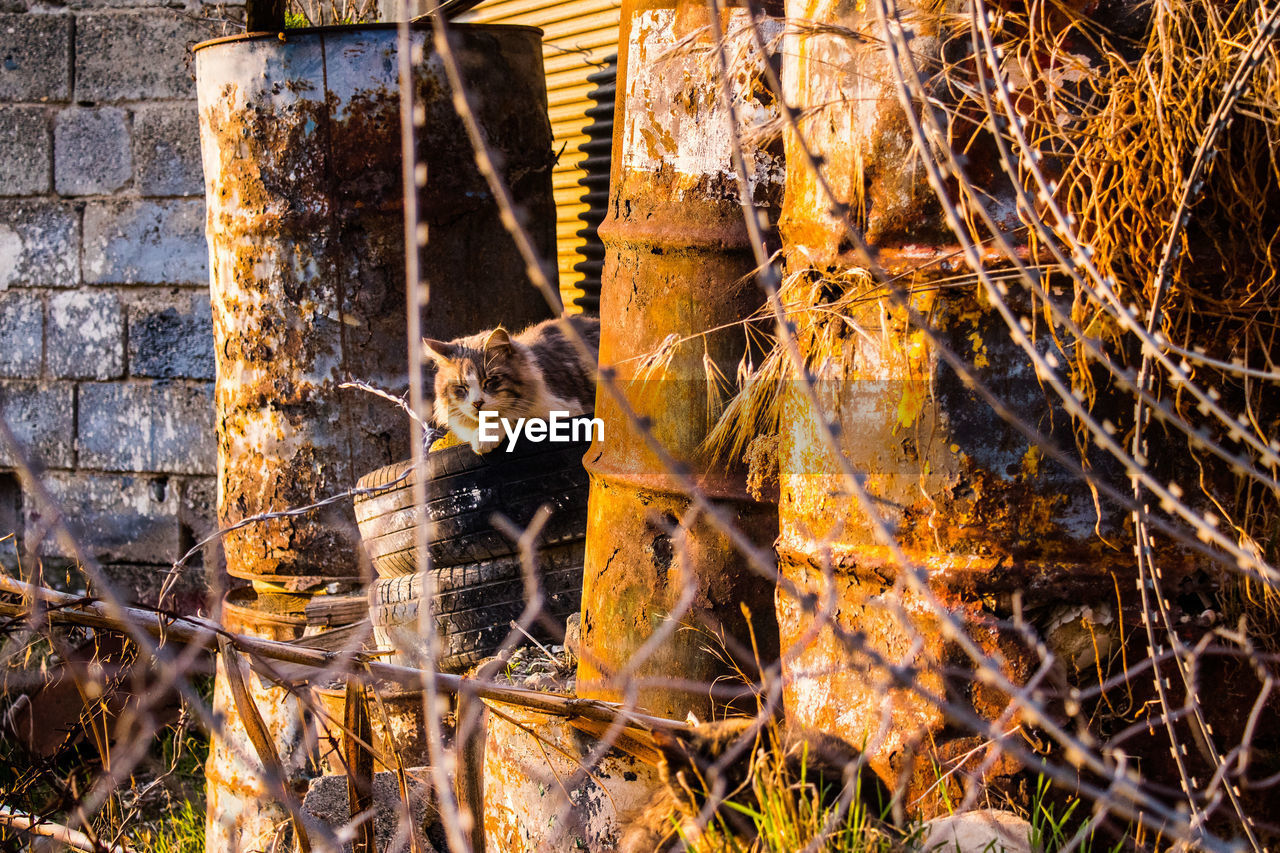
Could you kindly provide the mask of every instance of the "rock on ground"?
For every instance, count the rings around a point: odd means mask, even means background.
[[[936,818],[924,824],[915,848],[926,853],[1040,853],[1031,847],[1030,836],[1032,827],[1024,818],[1010,812],[987,809]]]

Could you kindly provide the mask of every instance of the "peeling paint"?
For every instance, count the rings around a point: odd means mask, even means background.
[[[762,184],[782,182],[784,169],[781,152],[751,142],[770,123],[779,119],[779,106],[761,81],[766,58],[760,54],[750,33],[751,13],[747,8],[731,8],[722,24],[731,77],[736,124],[731,116],[720,91],[720,59],[709,24],[691,32],[680,28],[675,9],[650,9],[637,12],[630,31],[622,160],[628,170],[657,173],[668,167],[681,177],[674,183],[677,199],[697,191],[709,181],[729,200],[738,200],[738,183],[732,160],[733,137],[744,140],[743,153],[753,200]],[[759,32],[766,45],[781,35],[783,21],[763,17]]]

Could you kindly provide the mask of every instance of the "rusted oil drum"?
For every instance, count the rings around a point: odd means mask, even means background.
[[[779,226],[784,237],[789,274],[805,268],[844,269],[866,261],[858,256],[847,226],[853,226],[877,254],[877,262],[894,273],[935,265],[943,256],[954,256],[958,249],[939,202],[919,164],[907,117],[899,101],[893,70],[882,49],[883,37],[872,5],[831,0],[786,0],[787,28],[783,38],[781,79],[795,122],[785,128],[786,195]],[[989,138],[966,135],[968,176],[982,189],[988,212],[1000,228],[1018,229],[1013,190],[998,168]],[[946,66],[942,53],[944,35],[940,30],[947,11],[960,12],[958,3],[924,9],[922,4],[899,3],[895,6],[911,28],[911,56],[929,86],[929,75]],[[821,159],[825,187],[804,149]],[[948,97],[941,85],[934,97]]]
[[[651,421],[654,437],[690,468],[706,493],[756,542],[767,546],[776,534],[776,507],[748,499],[744,473],[735,466],[726,471],[703,464],[701,446],[713,417],[708,397],[708,361],[725,376],[734,376],[746,345],[742,328],[723,328],[746,318],[765,301],[750,273],[754,266],[732,160],[732,135],[776,116],[776,103],[761,78],[766,57],[755,48],[746,8],[725,9],[719,24],[726,33],[738,127],[731,127],[729,112],[719,96],[721,75],[708,6],[701,0],[638,0],[623,4],[611,192],[608,217],[599,231],[606,248],[601,300],[601,365],[613,365],[634,409]],[[708,684],[725,673],[725,665],[706,650],[719,630],[750,646],[741,604],[750,608],[763,658],[776,656],[772,582],[754,573],[724,535],[701,517],[693,519],[683,555],[677,553],[668,529],[688,513],[690,500],[635,431],[614,399],[601,386],[595,413],[605,421],[604,436],[585,457],[591,483],[583,607],[583,642],[578,684],[584,694],[617,698],[625,686],[612,679],[677,606],[686,572],[696,587],[693,607],[678,620],[695,630],[678,630],[634,670],[639,678],[688,679]],[[750,203],[772,222],[782,198],[782,157],[775,147],[746,145]],[[707,713],[706,693],[656,685],[639,691],[641,704],[655,714]],[[766,45],[781,29],[780,19],[761,21]],[[656,352],[663,367],[649,370]]]
[[[429,759],[422,690],[412,690],[389,684],[379,684],[369,694],[368,710],[375,751],[375,772],[428,765]],[[312,692],[322,713],[316,721],[319,744],[319,758],[328,773],[342,775],[346,773],[346,764],[342,752],[346,686],[340,683],[326,686],[312,685]]]
[[[224,527],[251,515],[306,505],[351,487],[359,476],[405,456],[408,422],[384,401],[337,385],[352,377],[397,392],[406,387],[408,366],[399,99],[395,26],[362,26],[257,34],[205,42],[196,51],[217,367],[219,520]],[[426,174],[418,205],[427,242],[419,255],[422,275],[431,291],[422,326],[427,335],[446,339],[503,323],[515,329],[551,314],[526,276],[525,266],[478,169],[427,28],[412,31],[413,50],[426,53],[415,65],[414,98],[426,121],[417,131],[417,157]],[[455,26],[451,29],[473,107],[541,254],[553,256],[555,218],[551,190],[551,142],[539,30],[523,26]],[[350,506],[338,504],[306,516],[273,520],[230,533],[224,540],[229,573],[289,591],[306,589],[324,580],[358,575]]]
[[[910,246],[921,246],[920,260],[927,262],[935,256],[934,248],[950,238],[936,198],[918,169],[908,167],[913,151],[911,132],[896,96],[891,72],[881,52],[865,48],[860,40],[849,36],[849,30],[879,37],[872,7],[835,0],[786,0],[786,13],[790,23],[785,34],[781,75],[787,102],[794,111],[796,123],[784,133],[787,172],[786,197],[779,225],[786,241],[787,261],[791,270],[806,265],[834,266],[842,256],[851,255],[854,247],[846,226],[852,223],[876,249],[900,252]],[[912,47],[922,57],[937,54],[937,40],[917,31]],[[810,151],[822,159],[826,188],[807,157],[798,131]]]
[[[1049,643],[1073,676],[1091,670],[1119,646],[1116,582],[1132,575],[1132,551],[1115,549],[1126,537],[1123,511],[1104,500],[1096,506],[1087,485],[1008,425],[941,360],[931,342],[884,298],[873,295],[849,318],[861,331],[822,338],[821,351],[801,326],[802,351],[828,366],[818,383],[820,412],[794,388],[785,395],[780,443],[780,532],[778,548],[781,575],[801,590],[818,596],[806,605],[780,588],[777,609],[784,658],[785,706],[794,720],[870,746],[873,766],[889,779],[910,771],[916,748],[922,748],[921,769],[970,749],[947,745],[956,734],[937,707],[908,688],[891,687],[885,665],[914,665],[920,688],[990,721],[1006,709],[1007,697],[971,675],[972,665],[924,598],[905,590],[900,600],[891,594],[902,568],[876,535],[821,435],[821,418],[833,418],[840,428],[839,451],[862,476],[876,508],[910,560],[927,571],[930,588],[979,648],[1002,663],[1003,674],[1018,685],[1036,662],[1012,626],[1013,596],[1021,593],[1024,612],[1036,625],[1054,630]],[[1070,418],[1050,398],[992,308],[982,306],[971,291],[932,291],[914,297],[915,308],[930,316],[944,344],[978,365],[976,374],[1020,416],[1048,433],[1059,447],[1073,447]],[[815,616],[828,595],[835,595],[834,621],[858,642],[847,646],[828,628],[811,635]],[[1053,643],[1081,636],[1088,641],[1070,655]],[[1095,475],[1115,477],[1120,473],[1098,460]],[[858,654],[858,645],[869,649],[880,661]],[[834,589],[823,578],[829,568]],[[923,789],[937,780],[921,778]]]
[[[497,705],[502,714],[489,713],[484,750],[484,822],[486,850],[519,853],[555,850],[613,853],[628,822],[642,810],[660,782],[656,768],[614,748],[590,765],[586,763],[600,742],[569,725],[562,717],[553,717],[526,709]],[[572,807],[566,807],[565,796],[571,797]]]
[[[867,746],[873,767],[888,780],[914,774],[908,800],[930,810],[917,796],[937,789],[937,768],[984,742],[948,722],[937,705],[890,681],[886,665],[907,666],[922,689],[988,721],[1007,709],[1007,697],[974,675],[973,666],[923,597],[908,590],[893,596],[903,568],[877,537],[823,438],[823,419],[839,426],[839,453],[851,463],[908,559],[926,570],[930,588],[978,647],[998,661],[1005,677],[1023,683],[1037,661],[1010,625],[1015,593],[1070,677],[1096,680],[1098,664],[1119,648],[1122,613],[1117,612],[1117,578],[1132,590],[1132,542],[1120,507],[1094,497],[1084,482],[1006,422],[942,360],[936,343],[871,278],[849,270],[866,266],[847,235],[849,224],[860,231],[936,334],[1014,412],[1058,447],[1074,452],[1076,441],[1068,413],[1044,385],[973,277],[956,284],[953,238],[917,162],[910,129],[897,97],[873,12],[832,0],[788,0],[788,18],[801,22],[787,35],[784,86],[810,150],[819,157],[838,206],[826,195],[794,131],[787,131],[787,192],[780,226],[790,280],[810,290],[791,294],[802,354],[818,374],[816,411],[794,385],[785,392],[780,441],[779,570],[809,600],[780,588],[777,600],[787,713],[794,721]],[[1012,213],[1009,188],[978,140],[968,164],[996,213]],[[928,69],[941,48],[929,21],[905,11],[918,35],[911,45],[919,66]],[[1123,486],[1123,471],[1094,453],[1093,475]],[[832,595],[831,614],[852,644],[814,621]],[[1065,365],[1070,359],[1046,333],[1035,344]],[[805,309],[844,300],[843,318]],[[1016,313],[1029,315],[1032,306],[1015,291],[1009,296]],[[989,769],[992,775],[1013,772],[1017,765],[1005,761]],[[1186,563],[1173,553],[1166,571]]]
[[[205,850],[233,853],[272,849],[278,830],[289,822],[289,813],[277,796],[263,781],[263,768],[241,720],[227,682],[224,659],[218,655],[212,709],[223,721],[221,729],[212,736],[209,756],[205,765],[207,810]],[[264,680],[246,666],[242,666],[248,692],[272,737],[283,766],[286,782],[300,798],[314,769],[310,715],[289,691]],[[229,632],[285,642],[301,637],[306,624],[303,612],[307,596],[267,594],[262,596],[250,589],[229,591],[222,604],[222,626]]]

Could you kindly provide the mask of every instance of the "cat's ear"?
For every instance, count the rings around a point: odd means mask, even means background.
[[[485,351],[496,350],[511,347],[511,340],[508,332],[501,326],[499,326],[491,332],[486,340],[484,347]]]
[[[447,362],[453,359],[456,355],[456,348],[451,344],[431,339],[423,339],[423,355],[428,358],[439,364]]]

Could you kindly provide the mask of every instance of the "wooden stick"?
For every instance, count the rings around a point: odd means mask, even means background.
[[[108,844],[100,841],[96,842],[84,833],[62,825],[45,821],[36,816],[14,810],[0,805],[0,826],[5,826],[34,835],[49,837],[66,845],[72,849],[96,853],[137,853],[134,849],[121,844]]]
[[[627,709],[615,703],[486,683],[473,678],[378,662],[360,653],[349,654],[304,648],[287,643],[228,632],[217,623],[203,618],[166,615],[138,608],[121,608],[123,618],[116,618],[94,599],[66,594],[0,574],[0,591],[41,601],[48,608],[43,615],[51,621],[125,631],[125,621],[161,640],[197,644],[216,652],[218,637],[226,637],[240,652],[320,670],[354,663],[372,678],[412,687],[421,686],[423,677],[433,678],[437,690],[452,694],[465,693],[493,701],[570,719],[580,718],[609,724],[622,717],[629,725],[648,730],[688,730],[687,724]],[[29,611],[22,604],[0,602],[0,614],[21,617]]]

